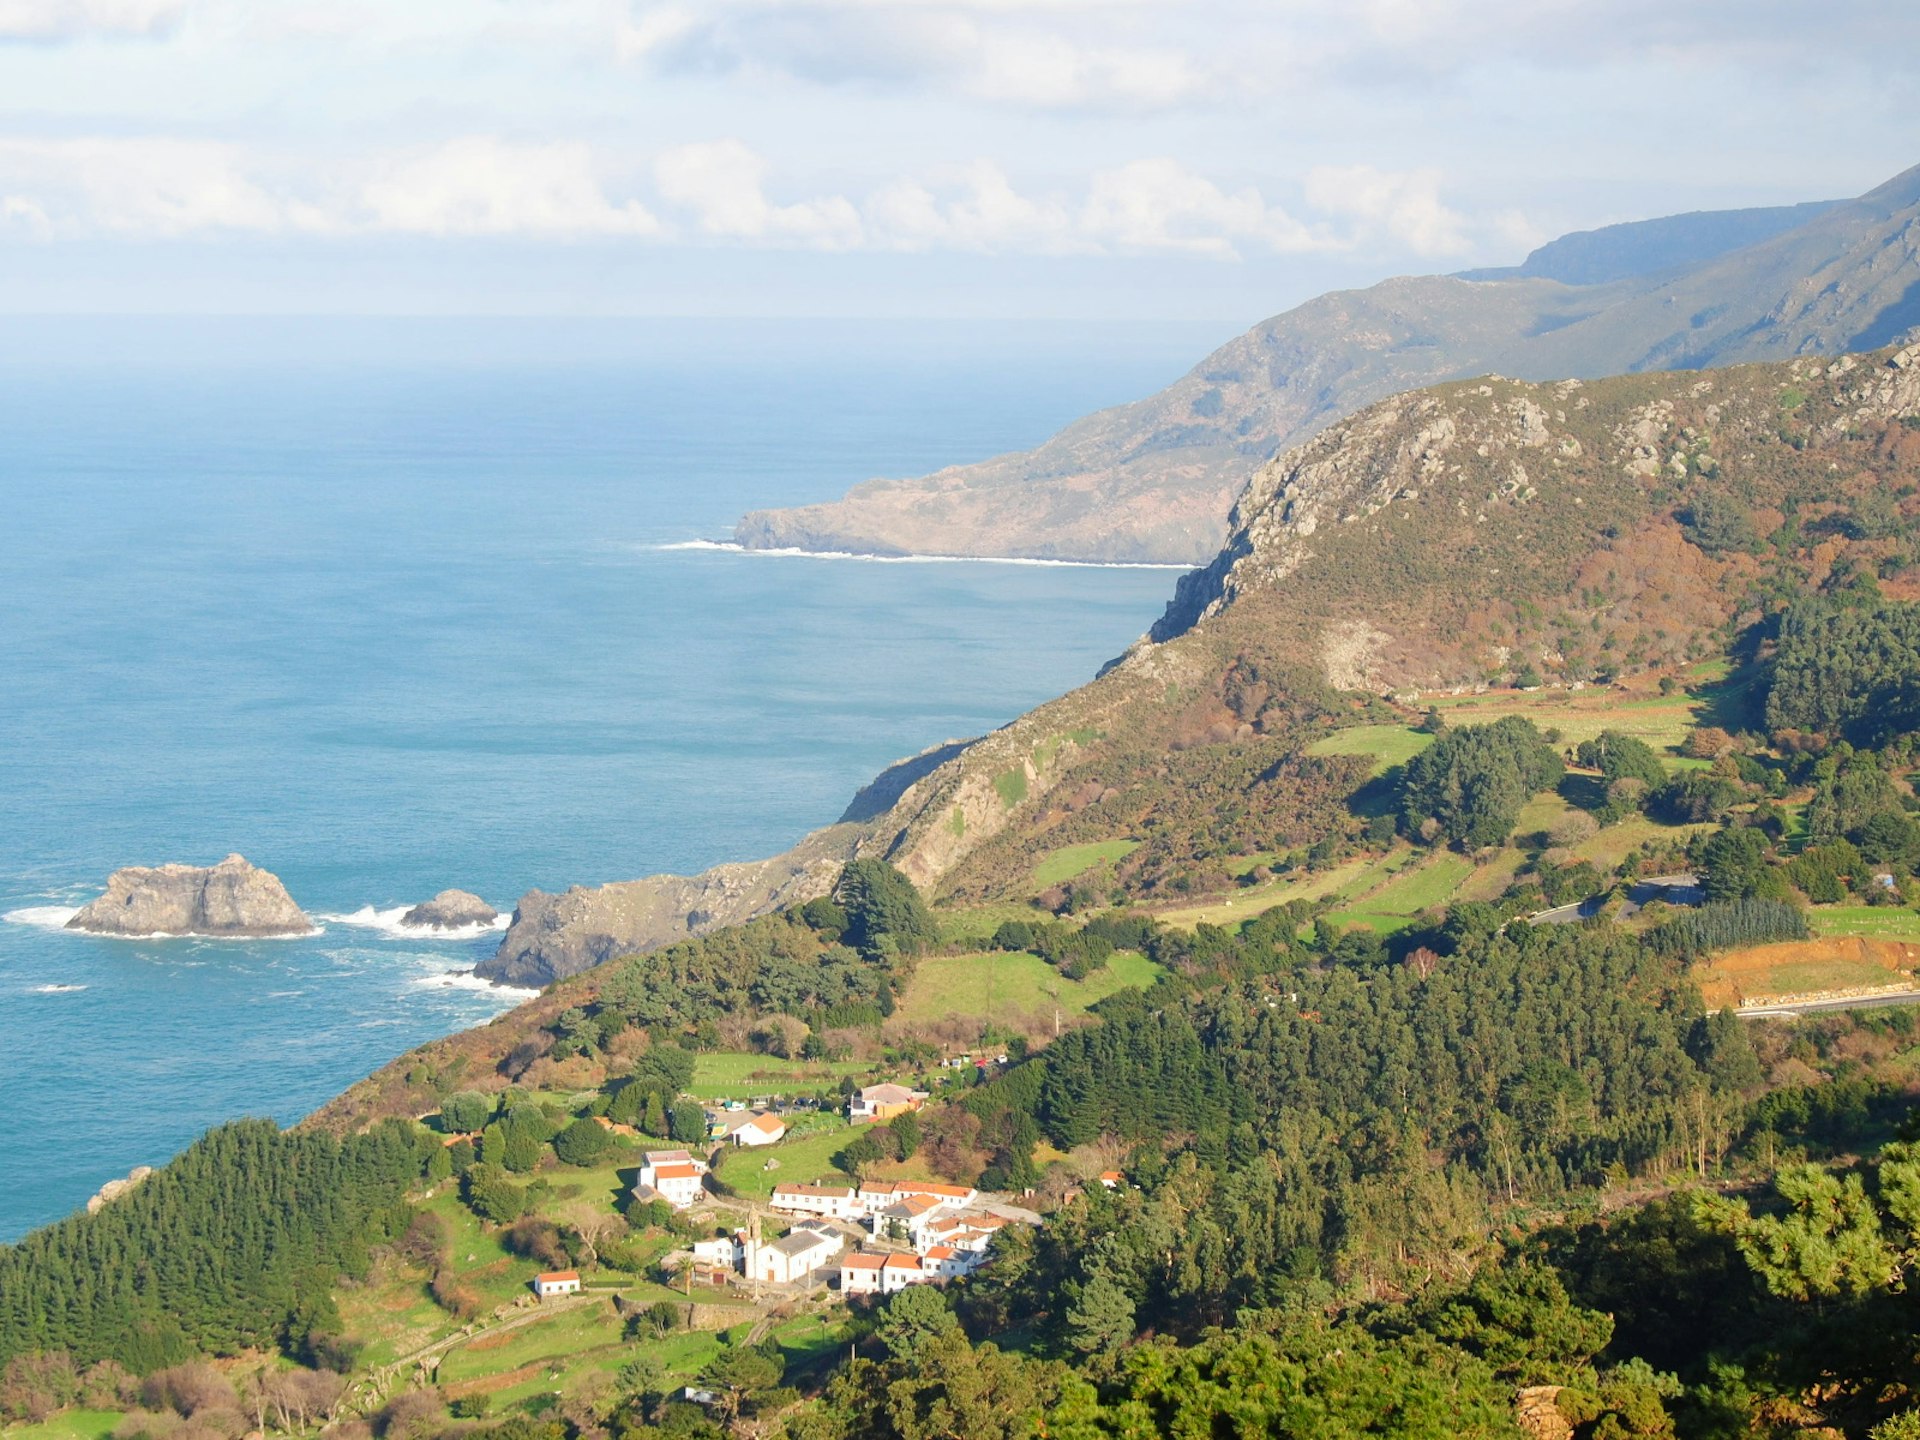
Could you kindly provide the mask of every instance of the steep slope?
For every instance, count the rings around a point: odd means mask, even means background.
[[[1225,538],[1225,513],[1246,477],[1266,458],[1373,400],[1416,386],[1490,370],[1531,378],[1592,377],[1644,369],[1711,366],[1892,343],[1920,324],[1920,167],[1852,202],[1810,207],[1804,223],[1726,254],[1716,249],[1714,217],[1674,217],[1653,239],[1637,227],[1614,227],[1537,266],[1549,274],[1628,275],[1601,283],[1567,284],[1526,270],[1496,278],[1418,277],[1321,297],[1253,328],[1155,396],[1082,419],[1034,450],[910,479],[868,481],[835,503],[748,514],[735,530],[740,544],[763,547],[1203,563]],[[1729,244],[1767,233],[1779,215],[1724,224],[1716,233]],[[1698,257],[1676,270],[1674,256]]]
[[[1460,279],[1493,280],[1528,277],[1550,279],[1573,285],[1593,285],[1700,264],[1806,224],[1842,202],[1824,201],[1788,206],[1694,212],[1570,233],[1537,248],[1518,266],[1462,272]]]
[[[1805,590],[1861,573],[1903,593],[1920,593],[1913,534],[1920,515],[1920,347],[1856,357],[1547,384],[1491,378],[1414,391],[1378,403],[1260,470],[1233,511],[1231,537],[1210,566],[1185,578],[1155,630],[1097,680],[968,745],[934,751],[877,782],[842,823],[755,873],[794,877],[784,890],[754,885],[664,920],[675,936],[734,922],[825,890],[836,854],[886,857],[927,890],[981,900],[1023,894],[1037,858],[1062,845],[1124,837],[1139,841],[1117,880],[1146,892],[1210,855],[1309,844],[1349,821],[1342,802],[1365,778],[1366,764],[1307,756],[1312,740],[1383,705],[1382,696],[1481,688],[1532,667],[1551,685],[1600,686],[1723,652],[1730,628]],[[662,943],[661,913],[629,932],[614,924],[620,886],[580,896],[584,920],[542,929],[526,905],[502,952],[559,975],[601,956]],[[1714,507],[1734,543],[1702,526]]]

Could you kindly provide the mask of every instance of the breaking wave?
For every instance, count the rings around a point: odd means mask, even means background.
[[[382,909],[367,905],[349,913],[316,915],[316,919],[328,925],[336,924],[374,930],[390,938],[413,940],[466,940],[504,931],[510,923],[510,914],[502,913],[491,923],[448,928],[433,926],[410,926],[402,924],[402,918],[412,907],[405,904]]]
[[[1175,571],[1184,573],[1196,567],[1179,563],[1100,561],[1022,557],[1004,557],[922,554],[880,555],[855,552],[809,550],[797,547],[749,547],[730,541],[692,540],[658,544],[647,548],[659,551],[705,551],[780,558],[800,558],[865,562],[884,564],[980,564],[1056,568],[1080,568]]]

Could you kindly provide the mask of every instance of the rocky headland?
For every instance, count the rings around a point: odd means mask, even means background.
[[[1671,217],[1563,237],[1511,269],[1388,279],[1374,287],[1319,296],[1232,339],[1160,393],[1079,419],[1036,448],[915,477],[867,480],[837,501],[748,513],[733,537],[746,548],[1207,565],[1230,536],[1230,509],[1249,478],[1271,459],[1379,399],[1429,385],[1494,372],[1538,381],[1712,367],[1879,348],[1920,331],[1920,171],[1918,166],[1857,199],[1841,203]]]
[[[457,889],[448,889],[411,908],[401,917],[400,925],[410,928],[449,930],[490,926],[496,921],[499,912],[485,900],[473,893]]]
[[[278,877],[251,864],[238,854],[232,854],[213,867],[199,867],[174,863],[151,867],[128,867],[115,871],[107,880],[106,893],[80,909],[67,923],[67,928],[97,934],[123,936],[197,936],[251,938],[310,934],[316,927],[294,901]]]

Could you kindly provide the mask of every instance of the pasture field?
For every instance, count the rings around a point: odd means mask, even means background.
[[[1377,776],[1419,754],[1433,742],[1434,737],[1408,726],[1390,725],[1362,725],[1340,730],[1315,742],[1307,748],[1306,754],[1318,756],[1363,755],[1372,757],[1374,761],[1372,773]]]
[[[1036,891],[1045,890],[1078,877],[1099,867],[1116,863],[1137,849],[1139,842],[1128,839],[1108,839],[1065,846],[1050,853],[1036,865],[1033,871],[1033,884]]]
[[[123,1412],[107,1410],[71,1409],[59,1413],[41,1422],[3,1428],[8,1440],[107,1440],[114,1429],[124,1418]]]
[[[1598,687],[1587,690],[1490,691],[1481,695],[1433,697],[1422,702],[1435,706],[1450,725],[1483,724],[1511,715],[1524,716],[1542,730],[1558,730],[1562,748],[1596,737],[1606,729],[1638,737],[1655,749],[1675,756],[1689,730],[1702,723],[1706,700],[1686,693],[1631,697],[1616,691]]]
[[[1910,941],[1920,942],[1920,914],[1899,906],[1832,905],[1812,908],[1808,913],[1809,925],[1818,937],[1859,937],[1869,939]]]
[[[853,1183],[837,1171],[831,1157],[855,1136],[855,1127],[844,1122],[830,1128],[765,1147],[729,1147],[715,1169],[716,1177],[742,1197],[764,1202],[769,1199],[776,1183],[813,1183],[832,1177],[834,1183]]]
[[[843,1076],[862,1077],[876,1069],[872,1062],[784,1060],[773,1056],[740,1052],[710,1052],[697,1055],[694,1076],[686,1092],[697,1100],[747,1100],[761,1095],[809,1093],[837,1087]]]
[[[1116,952],[1107,964],[1081,981],[1069,979],[1037,956],[1024,952],[992,952],[930,957],[920,961],[892,1019],[908,1024],[929,1024],[953,1016],[970,1016],[1007,1025],[1041,1015],[1050,1018],[1056,1008],[1074,1016],[1127,985],[1147,987],[1160,975],[1159,967],[1138,952]]]

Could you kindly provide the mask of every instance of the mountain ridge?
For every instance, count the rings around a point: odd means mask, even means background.
[[[526,984],[579,972],[596,958],[648,948],[826,894],[840,858],[885,858],[930,893],[992,898],[1035,848],[1145,832],[1139,866],[1158,864],[1154,829],[1197,823],[1168,809],[1167,792],[1207,793],[1232,766],[1243,795],[1265,785],[1344,784],[1344,776],[1301,770],[1297,738],[1349,711],[1359,697],[1471,691],[1532,666],[1546,683],[1577,688],[1696,660],[1716,646],[1761,568],[1752,554],[1703,550],[1683,516],[1689,494],[1708,493],[1777,521],[1793,487],[1841,496],[1879,475],[1919,471],[1920,366],[1920,346],[1865,355],[1548,383],[1488,377],[1414,390],[1378,402],[1262,467],[1234,509],[1232,534],[1212,564],[1185,577],[1153,630],[1095,679],[971,742],[952,742],[890,769],[842,819],[779,857],[685,881],[668,876],[578,894],[573,927],[547,924],[543,900],[525,903],[503,945]],[[1860,553],[1920,590],[1912,560],[1861,544]],[[633,894],[659,901],[640,925],[616,924]],[[1846,547],[1830,539],[1810,563],[1824,580]],[[689,884],[706,896],[696,910],[670,903]]]
[[[1855,199],[1789,209],[1813,212],[1800,223],[1732,250],[1598,284],[1572,285],[1541,275],[1396,277],[1363,290],[1326,294],[1253,327],[1155,395],[1082,417],[1034,449],[912,478],[867,480],[833,503],[748,513],[736,526],[735,539],[747,547],[1206,564],[1226,537],[1226,511],[1257,465],[1369,402],[1408,389],[1490,371],[1533,379],[1590,378],[1655,368],[1695,368],[1889,345],[1920,326],[1920,166]],[[1769,228],[1762,220],[1734,226],[1737,239]],[[1674,225],[1691,216],[1611,228]]]

